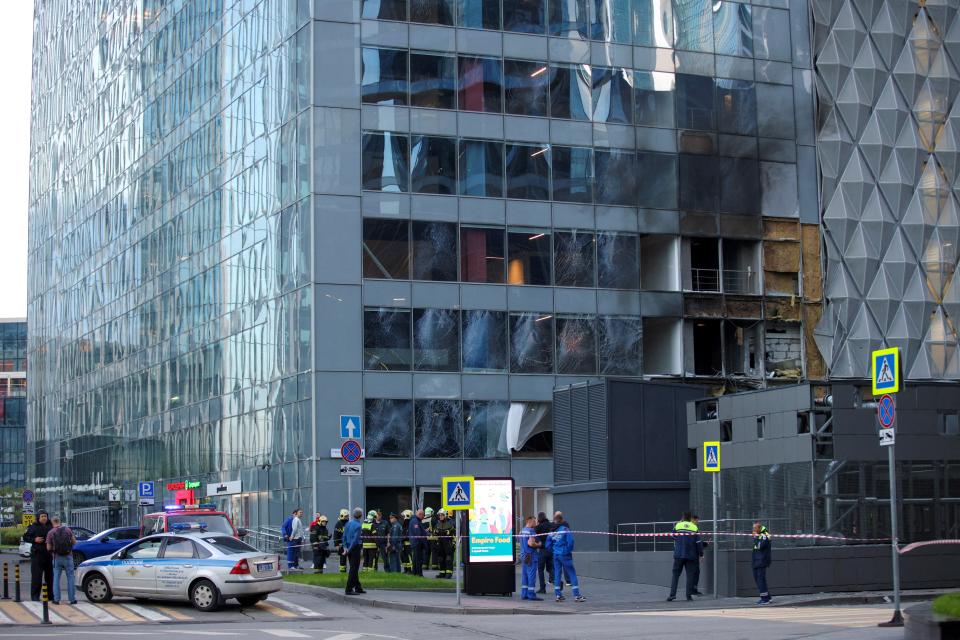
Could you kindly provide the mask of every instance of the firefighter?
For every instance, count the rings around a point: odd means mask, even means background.
[[[433,508],[427,507],[424,511],[425,516],[422,524],[427,537],[423,546],[423,569],[437,569],[436,536],[434,530],[436,520]]]
[[[437,522],[432,527],[437,539],[435,548],[439,570],[437,578],[452,578],[454,541],[455,531],[455,523],[452,519],[448,519],[446,511],[442,509],[437,512]]]
[[[339,513],[339,519],[334,527],[333,536],[333,543],[336,548],[337,554],[339,558],[339,573],[347,573],[347,556],[343,552],[343,543],[344,529],[349,520],[349,511],[346,509],[341,509]]]
[[[409,529],[409,522],[414,513],[408,509],[401,512],[402,521],[401,522],[403,530],[401,557],[401,565],[404,574],[412,574],[412,553],[410,540],[408,531]]]
[[[385,571],[388,571],[389,561],[387,549],[390,527],[390,523],[383,517],[383,513],[381,509],[377,509],[373,527],[374,534],[378,552],[378,560],[382,562]]]
[[[363,557],[363,572],[367,572],[376,571],[378,550],[375,536],[374,523],[376,512],[370,509],[365,520],[361,526],[361,534]]]

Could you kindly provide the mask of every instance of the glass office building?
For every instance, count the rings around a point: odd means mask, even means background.
[[[215,482],[240,480],[239,492],[220,499],[245,526],[275,525],[297,504],[330,513],[346,505],[347,485],[339,470],[340,416],[360,416],[366,459],[352,501],[387,510],[437,502],[440,476],[460,473],[515,477],[523,512],[548,509],[552,470],[551,398],[554,387],[601,376],[658,377],[756,387],[826,375],[812,338],[821,307],[819,210],[810,11],[806,0],[733,1],[695,0],[113,0],[93,9],[76,0],[40,3],[35,17],[30,219],[30,477],[53,508],[101,510],[109,488],[134,489],[138,481],[155,480],[161,501]]]
[[[25,486],[26,414],[27,372],[27,324],[25,319],[0,319],[0,489],[17,489]]]

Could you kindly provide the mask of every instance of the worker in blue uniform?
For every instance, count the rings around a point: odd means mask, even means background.
[[[554,588],[555,596],[557,603],[566,599],[561,593],[562,581],[562,576],[566,575],[572,588],[576,602],[585,602],[585,597],[581,595],[577,577],[573,562],[572,554],[574,547],[574,538],[569,526],[564,519],[562,513],[558,511],[554,517],[555,530],[548,535],[546,541],[546,547],[551,550],[554,560]]]
[[[537,536],[535,527],[536,519],[532,516],[527,516],[524,527],[519,537],[521,568],[521,600],[543,601],[536,594],[537,571],[539,563],[539,550],[542,544]]]
[[[768,529],[758,521],[753,526],[753,534],[752,567],[755,581],[761,597],[756,604],[761,605],[768,605],[772,599],[769,593],[766,578],[766,571],[772,562],[772,556],[771,541]]]
[[[700,552],[700,539],[698,526],[692,522],[691,512],[684,512],[681,520],[674,525],[674,560],[670,594],[666,601],[675,601],[680,574],[686,570],[686,597],[688,601],[692,600],[695,582],[697,577]]]

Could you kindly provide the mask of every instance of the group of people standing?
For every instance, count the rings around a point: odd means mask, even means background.
[[[73,558],[73,548],[76,543],[76,538],[72,530],[61,522],[59,517],[55,516],[51,519],[47,511],[40,510],[36,521],[27,528],[22,539],[31,545],[31,601],[41,601],[43,585],[47,586],[49,600],[56,605],[60,604],[61,589],[60,581],[62,574],[66,575],[67,596],[70,604],[76,604],[75,581],[75,568]]]
[[[554,595],[557,602],[565,600],[563,594],[564,578],[571,587],[576,602],[585,602],[586,598],[581,594],[572,556],[574,545],[574,536],[562,513],[557,510],[551,523],[541,511],[536,518],[529,516],[525,519],[525,525],[519,537],[519,546],[521,566],[521,600],[541,601],[537,594],[546,594],[545,571],[554,590]],[[537,587],[538,578],[540,586],[539,591]]]

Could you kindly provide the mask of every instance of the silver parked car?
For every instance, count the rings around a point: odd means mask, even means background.
[[[235,598],[244,606],[251,606],[282,588],[279,556],[265,554],[229,535],[194,530],[152,535],[123,548],[110,556],[84,561],[77,569],[77,580],[89,600],[96,603],[107,602],[115,596],[131,596],[138,599],[188,600],[199,610],[212,611],[228,599]]]

